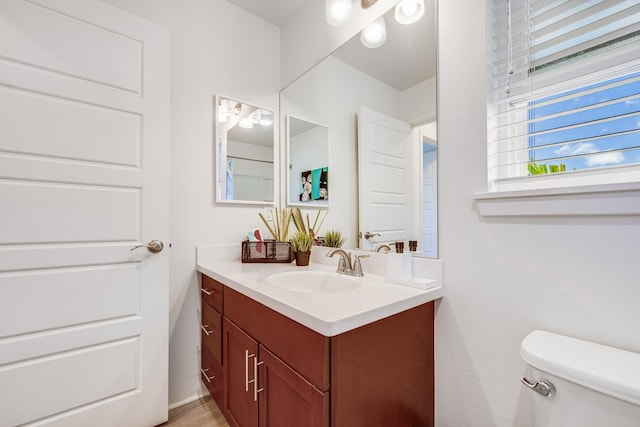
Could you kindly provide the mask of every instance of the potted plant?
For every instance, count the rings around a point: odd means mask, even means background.
[[[313,246],[314,240],[312,236],[307,232],[297,231],[294,235],[289,242],[295,253],[296,265],[301,266],[305,266],[309,265],[309,260],[311,252],[311,247]]]
[[[344,242],[341,232],[338,230],[332,229],[327,231],[324,237],[323,242],[325,247],[340,248]]]

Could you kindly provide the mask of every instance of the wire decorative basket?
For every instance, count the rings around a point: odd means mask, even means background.
[[[242,263],[290,263],[295,259],[294,252],[289,243],[272,240],[266,240],[257,242],[245,240],[246,241],[242,241],[242,254],[241,259]]]

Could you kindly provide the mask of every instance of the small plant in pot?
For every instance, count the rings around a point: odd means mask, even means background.
[[[340,248],[344,244],[344,240],[340,231],[332,229],[327,231],[324,237],[323,244],[326,247]]]
[[[295,253],[296,265],[301,266],[306,266],[309,264],[309,260],[312,246],[314,242],[313,237],[309,233],[303,232],[298,231],[289,241]]]

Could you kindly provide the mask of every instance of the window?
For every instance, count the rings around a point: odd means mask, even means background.
[[[640,0],[494,0],[490,18],[491,37],[490,42],[492,90],[490,105],[488,158],[490,190],[522,189],[620,182],[640,182]]]

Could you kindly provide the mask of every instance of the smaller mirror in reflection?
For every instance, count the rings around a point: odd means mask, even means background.
[[[217,192],[216,201],[223,202],[265,204],[272,204],[274,200],[274,152],[274,112],[269,110],[219,96],[216,99],[216,184]]]
[[[304,206],[313,205],[328,206],[329,200],[329,154],[328,150],[329,140],[329,131],[328,127],[305,120],[291,116],[287,116],[287,137],[289,173],[288,178],[288,204]]]

